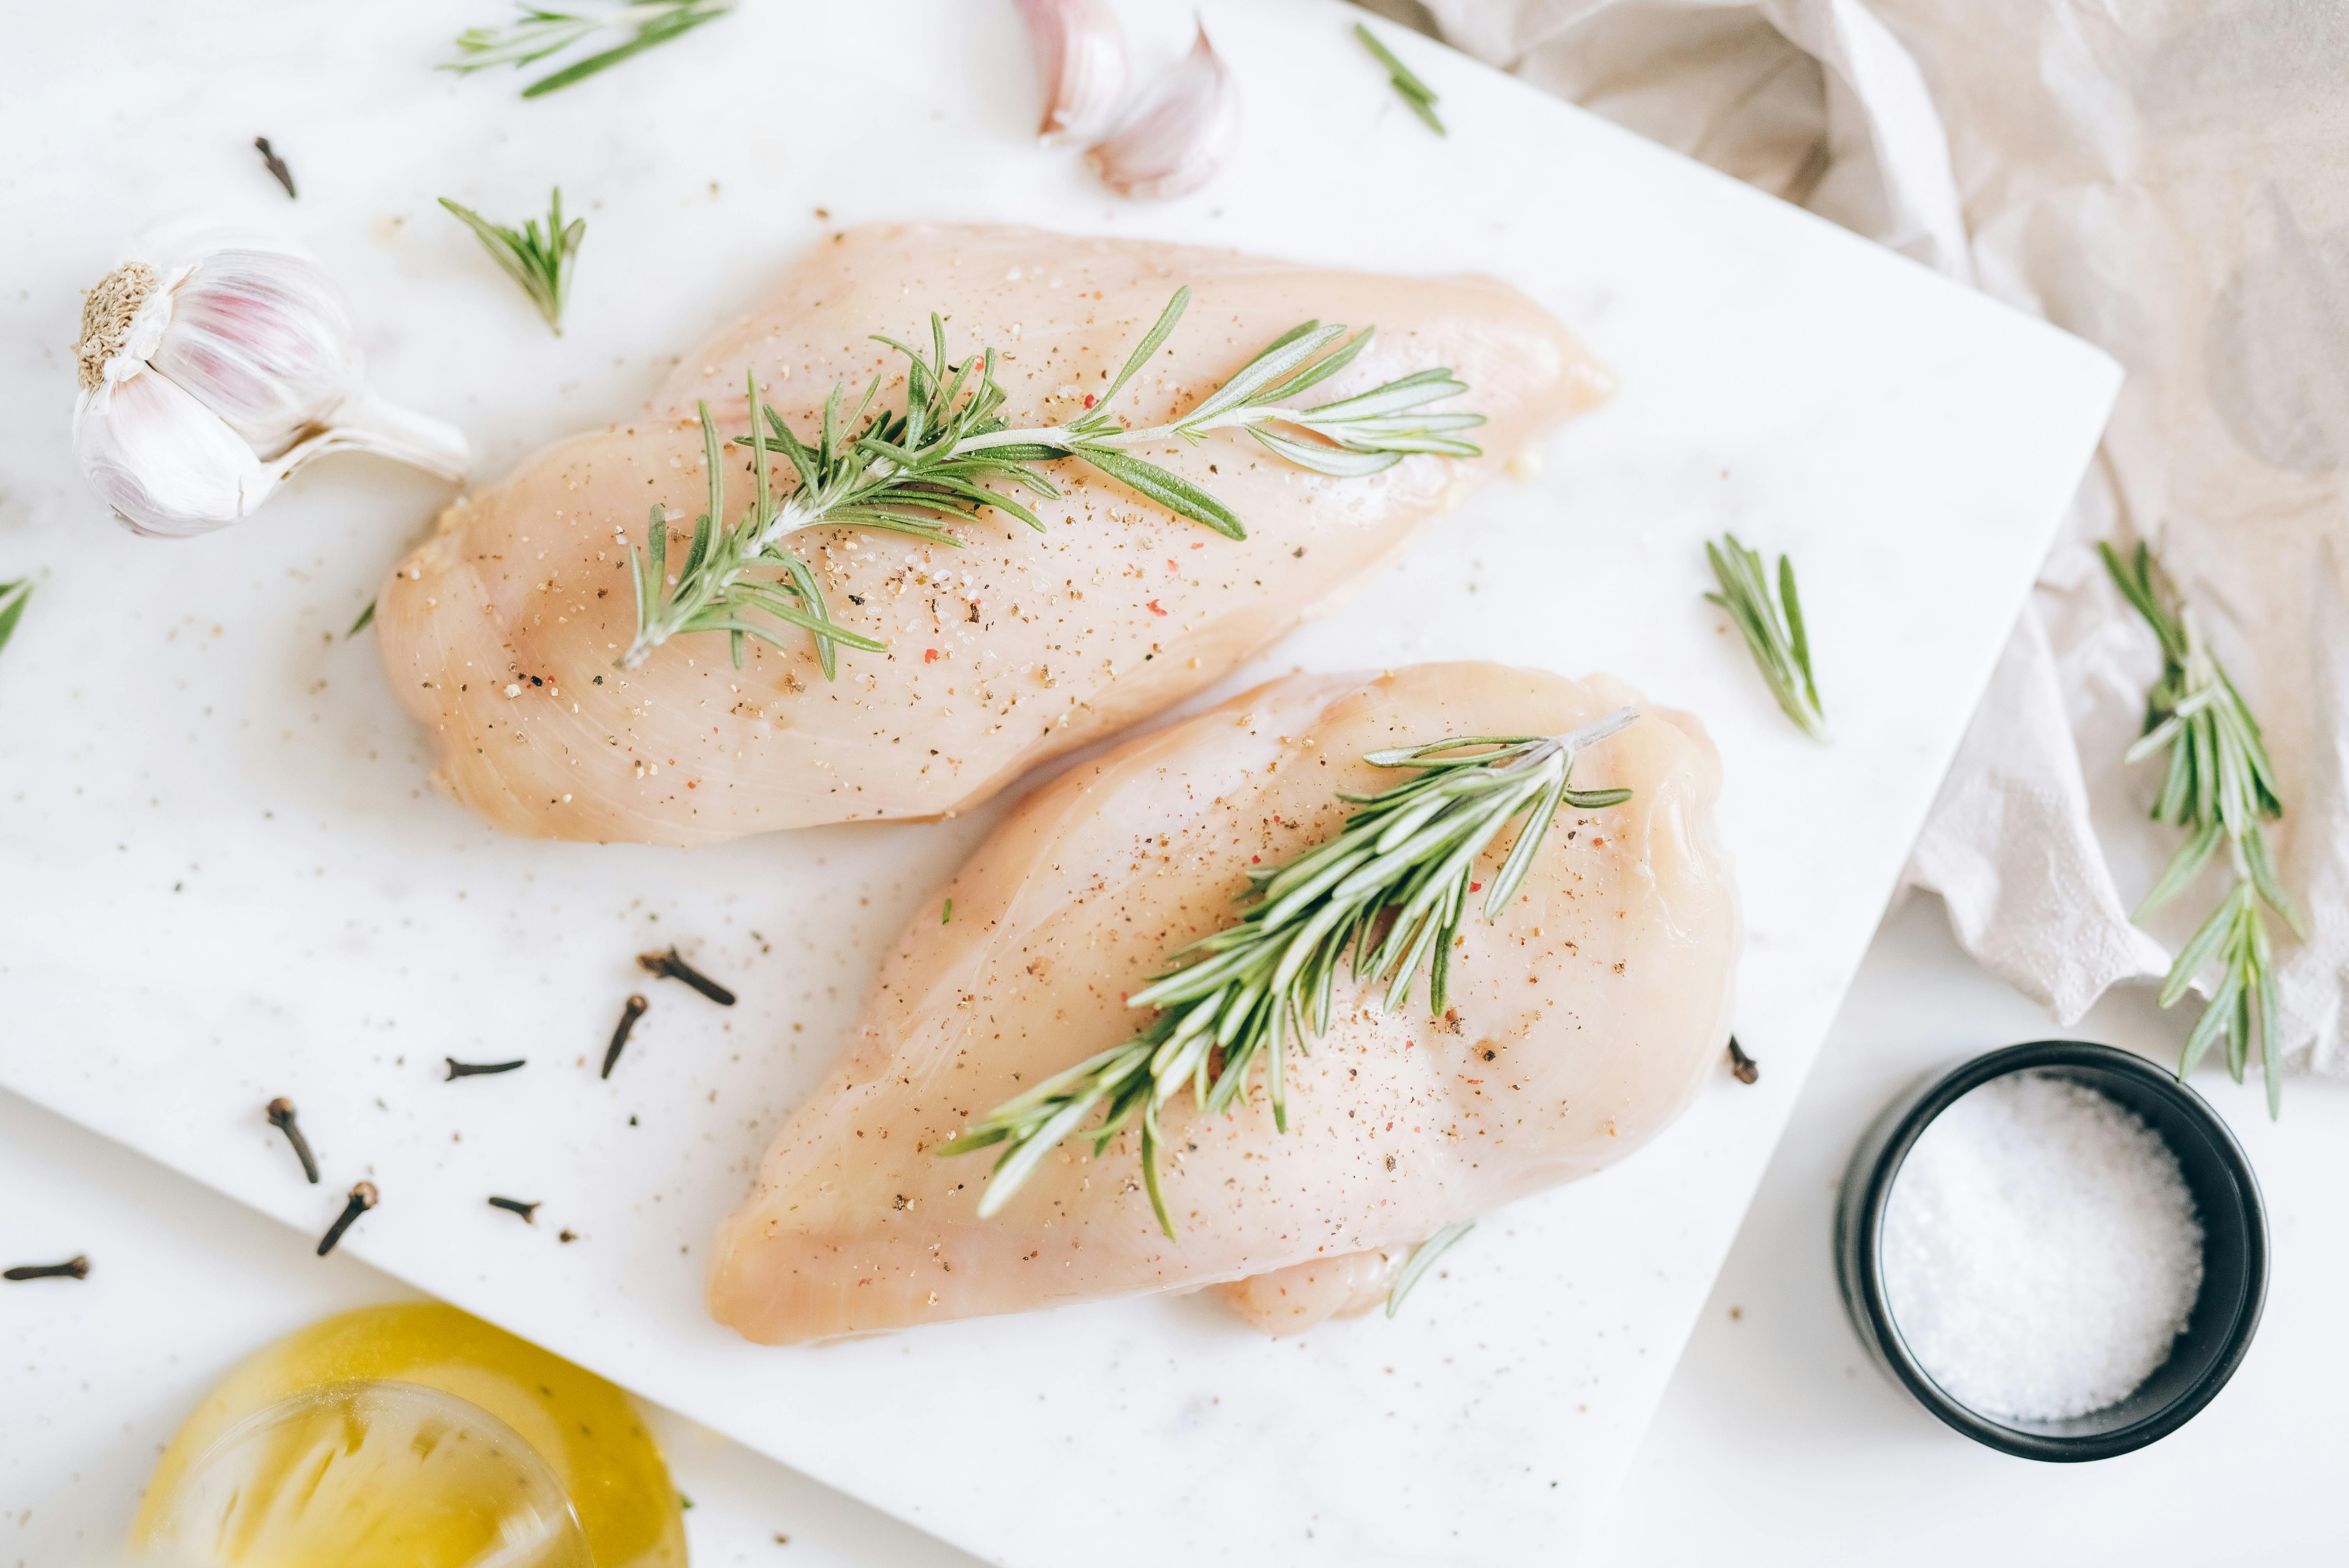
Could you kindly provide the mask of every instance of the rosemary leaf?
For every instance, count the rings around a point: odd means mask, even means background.
[[[521,95],[525,99],[537,98],[581,81],[661,43],[667,42],[724,14],[725,6],[698,7],[683,3],[645,25],[631,40],[558,71],[527,87]]]
[[[558,336],[562,333],[561,320],[571,287],[572,263],[584,235],[585,221],[578,218],[564,227],[559,187],[554,189],[546,228],[542,233],[538,219],[531,219],[522,231],[490,222],[472,211],[443,197],[440,204],[466,223],[500,266],[518,283]]]
[[[1232,539],[1244,539],[1247,531],[1239,517],[1206,490],[1175,473],[1112,448],[1087,445],[1076,450],[1086,462],[1170,511],[1202,523]]]
[[[1811,665],[1809,646],[1790,559],[1782,554],[1778,563],[1779,593],[1774,598],[1759,554],[1743,546],[1733,533],[1724,533],[1720,543],[1706,542],[1706,553],[1720,591],[1703,596],[1725,611],[1737,627],[1783,712],[1814,739],[1825,739],[1825,720]]]
[[[15,632],[33,588],[30,578],[0,583],[0,649],[5,649]]]
[[[346,641],[354,638],[362,630],[371,624],[375,618],[378,602],[372,597],[356,618],[346,635]]]
[[[1440,97],[1405,66],[1364,24],[1357,23],[1354,27],[1355,36],[1389,73],[1392,85],[1418,117],[1438,136],[1447,135],[1447,130],[1433,108]]]
[[[641,3],[582,13],[561,12],[525,3],[519,5],[523,20],[504,27],[476,27],[460,34],[455,42],[461,57],[439,67],[465,74],[500,65],[526,66],[582,44],[600,34],[635,26],[636,31],[626,41],[579,60],[530,84],[521,97],[537,98],[576,83],[726,14],[731,5],[724,0],[645,0]]]
[[[2126,558],[2106,543],[2099,546],[2108,572],[2122,594],[2153,631],[2163,655],[2163,670],[2148,692],[2142,737],[2125,756],[2131,765],[2168,750],[2169,764],[2149,815],[2186,830],[2187,840],[2131,916],[2139,923],[2185,892],[2225,845],[2234,879],[2228,892],[2177,955],[2158,995],[2163,1008],[2176,1005],[2214,962],[2220,966],[2211,995],[2180,1054],[2178,1076],[2188,1076],[2215,1043],[2226,1042],[2228,1068],[2240,1083],[2257,1036],[2270,1114],[2280,1117],[2282,1047],[2274,1032],[2282,1024],[2272,949],[2261,906],[2274,912],[2297,936],[2307,935],[2302,913],[2282,885],[2260,824],[2283,815],[2275,772],[2257,721],[2205,641],[2194,614],[2143,542]]]
[[[1446,1225],[1416,1247],[1391,1287],[1385,1308],[1385,1316],[1391,1320],[1396,1315],[1403,1301],[1423,1276],[1441,1255],[1475,1228],[1475,1221],[1464,1221]]]
[[[1418,769],[1418,778],[1373,795],[1340,794],[1358,808],[1334,840],[1283,865],[1250,869],[1246,912],[1233,923],[1172,955],[1191,960],[1129,995],[1126,1005],[1157,1013],[1132,1041],[1109,1048],[999,1106],[935,1151],[944,1157],[1004,1144],[978,1210],[982,1218],[997,1212],[1051,1149],[1103,1109],[1103,1121],[1092,1132],[1097,1155],[1139,1113],[1144,1184],[1163,1232],[1176,1235],[1157,1169],[1160,1107],[1187,1086],[1201,1113],[1217,1115],[1241,1097],[1260,1062],[1277,1130],[1287,1131],[1285,1068],[1288,1050],[1306,1051],[1330,1026],[1337,975],[1350,951],[1352,975],[1392,1012],[1406,1005],[1414,975],[1428,969],[1432,1015],[1444,1013],[1449,953],[1467,910],[1478,859],[1510,821],[1526,819],[1484,898],[1484,918],[1494,922],[1506,910],[1562,804],[1595,810],[1628,800],[1629,789],[1575,791],[1568,782],[1578,755],[1636,720],[1627,707],[1566,735],[1454,738],[1365,756],[1371,767]],[[1406,1279],[1424,1268],[1415,1256]]]

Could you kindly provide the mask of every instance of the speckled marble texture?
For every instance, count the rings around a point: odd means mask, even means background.
[[[0,91],[0,242],[15,263],[0,299],[0,575],[41,583],[0,675],[0,850],[9,908],[0,1081],[309,1232],[363,1174],[385,1194],[343,1244],[372,1262],[984,1555],[1029,1566],[1096,1562],[1107,1541],[1132,1563],[1561,1561],[1595,1526],[1664,1383],[2104,416],[2117,371],[2092,350],[1429,45],[1402,52],[1444,96],[1452,137],[1428,137],[1348,36],[1350,12],[1309,0],[1204,7],[1249,98],[1243,157],[1206,192],[1167,207],[1118,204],[1065,152],[1035,150],[1028,47],[1007,5],[919,0],[891,8],[755,6],[574,91],[524,105],[511,77],[433,75],[450,35],[496,6],[435,3],[373,13],[271,3],[228,28],[183,7],[48,8],[18,19]],[[364,459],[315,467],[251,526],[188,544],[134,541],[105,521],[75,478],[64,438],[78,298],[144,218],[191,205],[278,222],[312,246],[348,285],[387,394],[464,425],[492,477],[542,440],[631,412],[687,346],[746,309],[789,256],[835,223],[916,215],[1140,233],[1400,271],[1491,270],[1549,304],[1623,377],[1619,399],[1554,442],[1539,478],[1490,489],[1429,531],[1379,584],[1240,676],[1468,655],[1615,673],[1707,719],[1726,758],[1723,832],[1741,866],[1750,927],[1738,1031],[1765,1066],[1756,1088],[1722,1078],[1671,1134],[1617,1170],[1490,1217],[1404,1310],[1272,1344],[1195,1298],[1130,1302],[786,1352],[748,1348],[702,1315],[699,1250],[779,1119],[826,1064],[892,932],[1000,810],[932,827],[822,830],[691,852],[532,843],[493,837],[424,788],[425,750],[349,621],[446,492]],[[1724,528],[1798,557],[1835,741],[1815,747],[1778,716],[1734,639],[1702,603],[1702,538]],[[590,224],[565,337],[554,339],[433,196],[518,220],[558,181]],[[744,995],[729,1013],[667,983],[610,1082],[594,1070],[642,948],[672,941]],[[326,1182],[305,1187],[259,1108],[276,1093],[299,1103]],[[1139,47],[1171,58],[1188,23],[1174,6],[1129,9]],[[531,1058],[520,1073],[444,1083],[442,1056]],[[292,162],[305,195],[289,206],[249,148],[261,132]],[[491,1191],[545,1202],[533,1228],[483,1204]]]

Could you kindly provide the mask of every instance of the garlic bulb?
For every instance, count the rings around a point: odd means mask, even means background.
[[[1044,141],[1090,139],[1106,131],[1114,121],[1125,87],[1127,67],[1124,42],[1118,23],[1102,0],[1017,0],[1033,36],[1046,99],[1039,134]]]
[[[357,334],[340,293],[318,263],[271,238],[184,222],[141,236],[131,256],[89,293],[76,352],[78,389],[74,416],[74,449],[85,476],[134,532],[184,537],[224,526],[252,513],[296,468],[333,451],[372,451],[458,480],[470,464],[466,441],[452,426],[385,404],[367,385]]]
[[[1119,131],[1089,150],[1086,157],[1104,183],[1123,195],[1148,200],[1174,199],[1195,191],[1215,174],[1236,145],[1240,126],[1237,87],[1220,57],[1212,47],[1202,26],[1192,51],[1161,77],[1148,104]]]

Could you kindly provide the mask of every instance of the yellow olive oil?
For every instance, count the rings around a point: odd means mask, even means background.
[[[360,1310],[316,1324],[264,1349],[231,1373],[189,1418],[163,1455],[131,1535],[134,1554],[179,1568],[684,1568],[686,1555],[678,1496],[656,1446],[621,1390],[547,1352],[444,1305],[417,1304]]]

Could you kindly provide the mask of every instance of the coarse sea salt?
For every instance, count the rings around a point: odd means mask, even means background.
[[[2162,1364],[2193,1310],[2203,1277],[2202,1231],[2175,1153],[2141,1119],[2100,1092],[2060,1078],[2025,1072],[1995,1079],[1968,1093],[1934,1119],[1904,1161],[1886,1206],[1881,1253],[1889,1308],[1910,1353],[1947,1394],[1977,1411],[2012,1418],[2045,1420],[2085,1414],[2124,1399]]]

